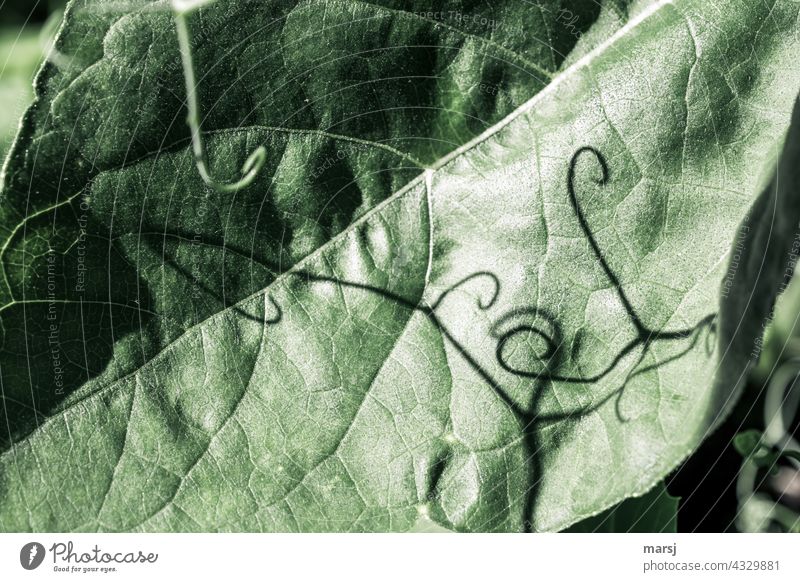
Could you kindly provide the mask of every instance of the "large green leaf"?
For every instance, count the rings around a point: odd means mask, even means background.
[[[479,29],[487,7],[457,5],[458,25],[415,13],[414,3],[300,2],[212,4],[191,19],[212,172],[225,179],[234,177],[248,153],[265,144],[268,163],[251,186],[229,195],[205,188],[196,172],[182,121],[182,77],[170,15],[151,3],[127,15],[104,9],[105,2],[74,2],[58,39],[59,65],[47,65],[6,168],[2,210],[2,394],[9,437],[0,464],[0,525],[7,530],[408,530],[421,514],[453,530],[557,530],[649,489],[694,448],[731,402],[774,292],[745,301],[752,289],[778,285],[792,231],[774,227],[773,217],[797,221],[796,203],[766,189],[744,231],[758,240],[771,231],[772,258],[763,269],[728,269],[730,249],[782,140],[797,82],[797,3],[697,2],[655,3],[605,42],[599,40],[619,22],[597,8],[580,12],[581,41],[556,9],[500,2],[491,13],[503,26]]]
[[[216,2],[189,16],[213,173],[223,178],[234,177],[247,153],[264,144],[269,158],[256,185],[231,197],[205,189],[192,164],[184,108],[185,91],[173,20],[165,3],[121,3],[86,0],[71,5],[51,58],[37,79],[37,101],[27,114],[5,171],[0,237],[4,285],[0,285],[0,306],[6,335],[0,368],[4,377],[10,429],[1,440],[6,443],[27,435],[68,394],[104,372],[108,382],[129,373],[152,358],[192,326],[254,292],[420,174],[422,167],[493,125],[549,83],[571,49],[586,51],[590,40],[619,27],[619,9],[574,8],[578,29],[555,27],[560,14],[554,3],[545,10],[520,9],[515,2],[454,4],[452,10],[433,12],[422,2],[371,4],[350,2],[256,2]],[[48,297],[58,298],[58,360],[65,371],[55,386],[49,344]],[[574,35],[596,21],[598,28],[585,38]]]

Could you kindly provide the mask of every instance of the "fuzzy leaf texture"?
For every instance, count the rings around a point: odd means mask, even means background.
[[[800,212],[785,187],[763,188],[780,150],[800,82],[797,2],[681,0],[647,3],[563,3],[452,2],[452,12],[431,15],[428,3],[391,1],[216,1],[188,14],[211,173],[223,180],[235,179],[245,158],[263,144],[267,161],[252,184],[230,194],[205,187],[194,165],[187,126],[181,62],[168,3],[74,0],[69,6],[52,55],[36,79],[36,94],[5,165],[0,208],[2,448],[0,459],[0,528],[7,531],[406,531],[423,519],[457,531],[555,531],[648,491],[693,450],[734,402],[782,278]]]

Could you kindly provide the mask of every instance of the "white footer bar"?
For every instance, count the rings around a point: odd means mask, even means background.
[[[445,534],[0,534],[0,580],[176,580],[194,574],[206,579],[313,580],[359,582],[425,580],[508,580],[510,576],[530,580],[544,580],[567,575],[570,581],[584,575],[586,580],[756,580],[760,581],[800,580],[800,535],[756,534],[477,534],[467,535]]]

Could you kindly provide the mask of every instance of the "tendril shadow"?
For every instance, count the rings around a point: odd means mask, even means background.
[[[545,309],[535,306],[517,306],[500,315],[490,327],[490,336],[496,340],[494,357],[501,370],[513,376],[531,380],[531,387],[528,402],[520,402],[512,396],[502,383],[456,336],[439,315],[440,308],[454,292],[481,280],[490,283],[489,293],[476,294],[477,308],[487,313],[497,305],[502,285],[497,275],[488,271],[477,271],[461,279],[442,291],[436,300],[429,304],[402,296],[387,289],[365,283],[319,274],[306,269],[292,267],[281,274],[280,267],[250,253],[251,258],[271,270],[276,276],[298,278],[308,283],[324,283],[375,294],[412,312],[422,314],[512,413],[518,424],[528,465],[530,485],[524,499],[524,531],[533,531],[531,519],[534,512],[542,466],[537,434],[543,426],[580,417],[598,410],[615,397],[615,409],[621,421],[626,421],[620,410],[620,401],[625,388],[632,379],[681,358],[695,348],[704,330],[708,331],[705,338],[705,349],[709,354],[713,348],[712,336],[716,331],[716,313],[708,314],[692,327],[666,331],[651,328],[645,323],[625,292],[620,280],[607,261],[592,231],[578,200],[575,181],[578,160],[585,155],[593,155],[602,172],[596,183],[604,187],[610,180],[608,163],[594,147],[586,146],[576,151],[569,162],[566,185],[569,200],[581,230],[588,241],[592,253],[609,283],[616,293],[635,334],[619,351],[601,371],[585,376],[569,375],[562,372],[565,356],[562,328],[556,317]],[[609,376],[623,360],[639,348],[641,352],[619,386],[585,407],[540,415],[539,409],[546,387],[555,383],[576,384],[594,384]],[[652,346],[658,342],[672,342],[689,340],[688,344],[677,353],[653,364],[640,367]],[[534,338],[541,349],[528,358],[531,368],[523,367],[510,360],[514,339]],[[449,456],[444,454],[432,470],[431,487],[438,488]],[[285,313],[271,295],[266,295],[278,315],[265,323],[278,324]],[[254,317],[240,310],[242,316]]]

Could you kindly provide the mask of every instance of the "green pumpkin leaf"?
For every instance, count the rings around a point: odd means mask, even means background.
[[[56,46],[59,58],[43,67],[36,95],[5,167],[0,222],[3,417],[8,424],[0,464],[0,527],[6,530],[241,531],[406,530],[422,519],[459,531],[558,530],[648,490],[692,451],[733,403],[782,276],[799,206],[785,191],[760,188],[779,151],[800,81],[796,68],[798,5],[787,1],[770,7],[741,0],[659,2],[641,10],[621,29],[608,8],[580,12],[581,36],[558,21],[564,14],[514,2],[454,10],[461,19],[431,15],[422,3],[294,2],[215,2],[188,14],[210,174],[225,183],[237,179],[244,161],[262,146],[267,158],[251,184],[227,194],[206,186],[197,171],[184,118],[185,89],[172,15],[157,2],[120,14],[114,4],[86,0],[70,4]],[[766,244],[770,260],[756,268]]]

